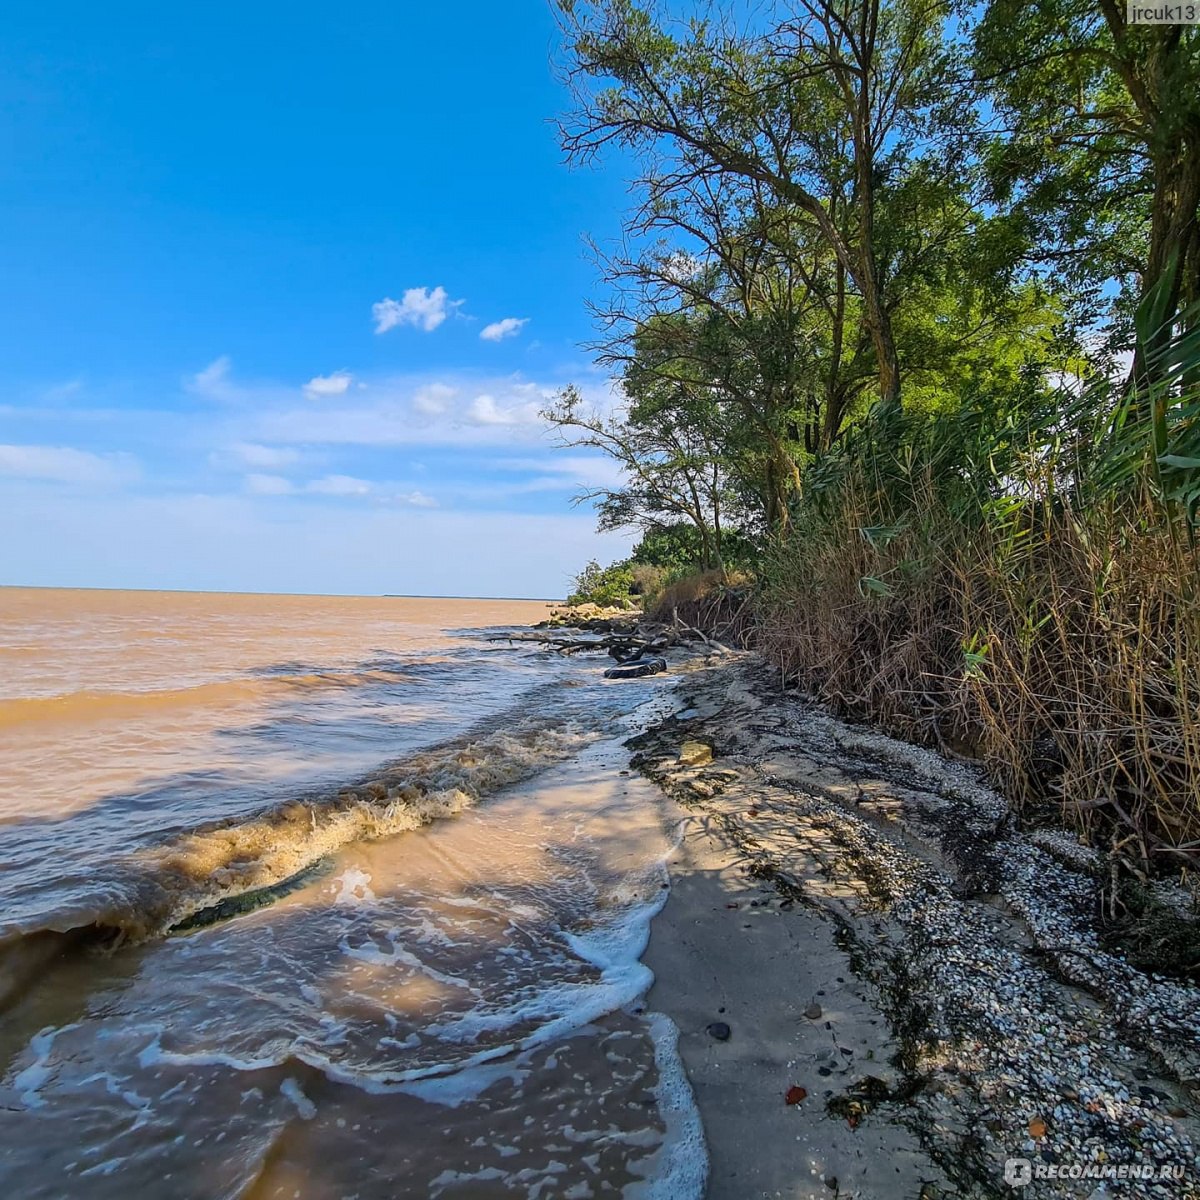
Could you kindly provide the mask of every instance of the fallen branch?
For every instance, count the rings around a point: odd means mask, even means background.
[[[693,635],[707,646],[723,654],[732,654],[735,652],[731,648],[720,642],[714,640],[700,630],[693,627],[681,624],[680,628],[682,632]]]

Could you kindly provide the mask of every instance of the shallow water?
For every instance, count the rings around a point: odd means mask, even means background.
[[[650,974],[639,961],[650,919],[664,901],[671,834],[656,791],[623,771],[628,730],[669,704],[667,678],[605,683],[596,658],[562,659],[486,641],[485,627],[527,622],[545,613],[537,603],[32,592],[0,590],[0,765],[5,781],[0,833],[0,1106],[5,1110],[0,1177],[8,1194],[27,1196],[697,1196],[705,1167],[698,1121],[676,1059],[670,1022],[641,1011]]]

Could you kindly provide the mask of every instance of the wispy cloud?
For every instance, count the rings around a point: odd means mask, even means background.
[[[189,390],[207,396],[222,396],[227,393],[232,365],[229,355],[221,355],[187,381]]]
[[[562,513],[569,490],[600,482],[604,469],[557,450],[538,412],[569,378],[579,381],[597,405],[610,400],[610,384],[582,363],[567,362],[541,377],[449,367],[406,373],[380,373],[356,365],[288,379],[249,375],[223,355],[179,377],[173,395],[154,382],[89,382],[59,406],[48,405],[44,388],[6,397],[0,412],[10,444],[0,445],[0,535],[6,577],[43,582],[170,586],[461,592],[555,590],[586,557],[616,557],[626,542],[616,535],[594,535],[591,513]],[[382,559],[364,548],[385,543],[398,550]],[[179,555],[179,528],[187,528],[188,554]],[[453,569],[445,566],[447,544],[456,547]]]
[[[326,376],[317,376],[308,381],[303,387],[304,394],[311,399],[322,399],[334,397],[345,394],[353,380],[353,376],[347,371],[338,371]]]
[[[447,409],[448,402],[457,395],[457,389],[441,383],[434,383],[417,389],[412,402],[414,410],[425,415],[433,416],[444,413]]]
[[[499,469],[516,473],[541,473],[543,477],[539,481],[539,490],[560,487],[565,489],[590,488],[616,488],[625,482],[624,470],[616,460],[603,454],[573,454],[556,452],[544,458],[513,458],[496,460],[493,465]]]
[[[358,496],[370,494],[373,486],[366,480],[343,474],[331,474],[307,483],[305,490],[313,493],[334,496]]]
[[[46,388],[43,397],[44,401],[49,404],[55,404],[64,402],[80,394],[84,388],[83,379],[75,378]]]
[[[462,304],[463,300],[451,301],[445,289],[439,285],[431,290],[424,287],[406,289],[400,302],[388,297],[372,305],[372,312],[376,333],[381,334],[401,325],[410,325],[429,333],[440,326],[451,312]]]
[[[255,495],[286,495],[295,491],[295,485],[288,479],[279,475],[259,473],[252,473],[245,476],[244,483],[245,490],[249,493]]]
[[[250,495],[268,497],[297,497],[310,496],[349,499],[357,498],[370,499],[374,504],[430,509],[438,507],[437,501],[425,492],[392,482],[376,482],[346,474],[330,474],[306,481],[295,481],[279,474],[252,472],[243,477],[243,491]]]
[[[271,470],[275,470],[297,463],[301,457],[299,451],[290,447],[264,445],[250,442],[237,442],[221,453],[213,456],[216,462],[231,461],[243,467]]]
[[[467,420],[478,425],[506,425],[531,424],[538,421],[538,403],[531,401],[514,404],[507,407],[499,405],[491,394],[485,393],[475,397],[466,414]]]
[[[407,492],[402,492],[383,497],[384,501],[410,507],[430,509],[438,507],[437,500],[418,490]]]
[[[487,425],[513,424],[513,418],[508,410],[501,409],[497,404],[494,397],[489,394],[480,394],[473,400],[467,413],[468,419],[478,424]]]
[[[538,414],[560,385],[509,377],[442,376],[433,380],[407,377],[372,379],[368,390],[360,393],[352,387],[343,402],[335,406],[299,404],[268,387],[244,392],[241,418],[235,428],[237,441],[305,447],[425,445],[461,448],[503,445],[532,447],[547,444],[546,428]]]
[[[479,335],[482,340],[498,342],[506,338],[516,336],[528,322],[528,318],[508,317],[487,325],[482,329]]]
[[[14,478],[84,485],[112,485],[130,481],[138,475],[137,461],[125,453],[97,454],[68,447],[0,444],[0,475]]]

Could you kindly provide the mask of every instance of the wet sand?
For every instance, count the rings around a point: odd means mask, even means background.
[[[1101,948],[1095,932],[1090,852],[1063,831],[1014,832],[1003,803],[966,765],[838,721],[798,696],[781,696],[764,666],[749,655],[698,669],[679,685],[680,712],[633,741],[634,763],[673,798],[684,821],[682,841],[670,859],[671,898],[654,923],[645,960],[657,978],[646,1002],[679,1025],[679,1047],[702,1117],[710,1157],[709,1200],[848,1197],[877,1200],[1021,1194],[1028,1197],[1149,1196],[1174,1199],[1200,1196],[1200,1129],[1195,1102],[1200,1079],[1200,988],[1146,975]],[[1015,1193],[1003,1178],[1010,1159],[1042,1172],[1089,1169],[1092,1178],[1039,1178]]]
[[[778,893],[747,876],[745,857],[705,819],[693,819],[671,864],[672,888],[668,904],[654,922],[646,959],[656,978],[646,1003],[670,1016],[681,1030],[679,1047],[704,1123],[710,1161],[709,1200],[748,1200],[752,1197],[919,1196],[926,1183],[947,1184],[941,1171],[904,1126],[880,1121],[852,1129],[845,1120],[831,1118],[824,1107],[833,1087],[855,1071],[896,1079],[890,1060],[898,1050],[873,988],[856,977],[849,955],[837,946],[832,926],[802,909],[780,910]],[[729,1025],[729,1040],[719,1041],[708,1029],[716,1021]],[[805,1087],[806,1098],[789,1105],[786,1096],[792,1087]]]

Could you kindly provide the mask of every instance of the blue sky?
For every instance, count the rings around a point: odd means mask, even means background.
[[[591,510],[570,506],[574,491],[613,479],[609,462],[556,448],[536,412],[556,389],[571,381],[603,403],[609,387],[578,346],[591,333],[585,302],[596,284],[582,237],[614,238],[627,198],[620,169],[568,171],[550,121],[567,102],[550,69],[555,27],[543,0],[425,5],[381,3],[34,4],[7,7],[0,74],[0,584],[438,594],[559,595],[588,557],[617,558],[628,539],[596,535]]]

